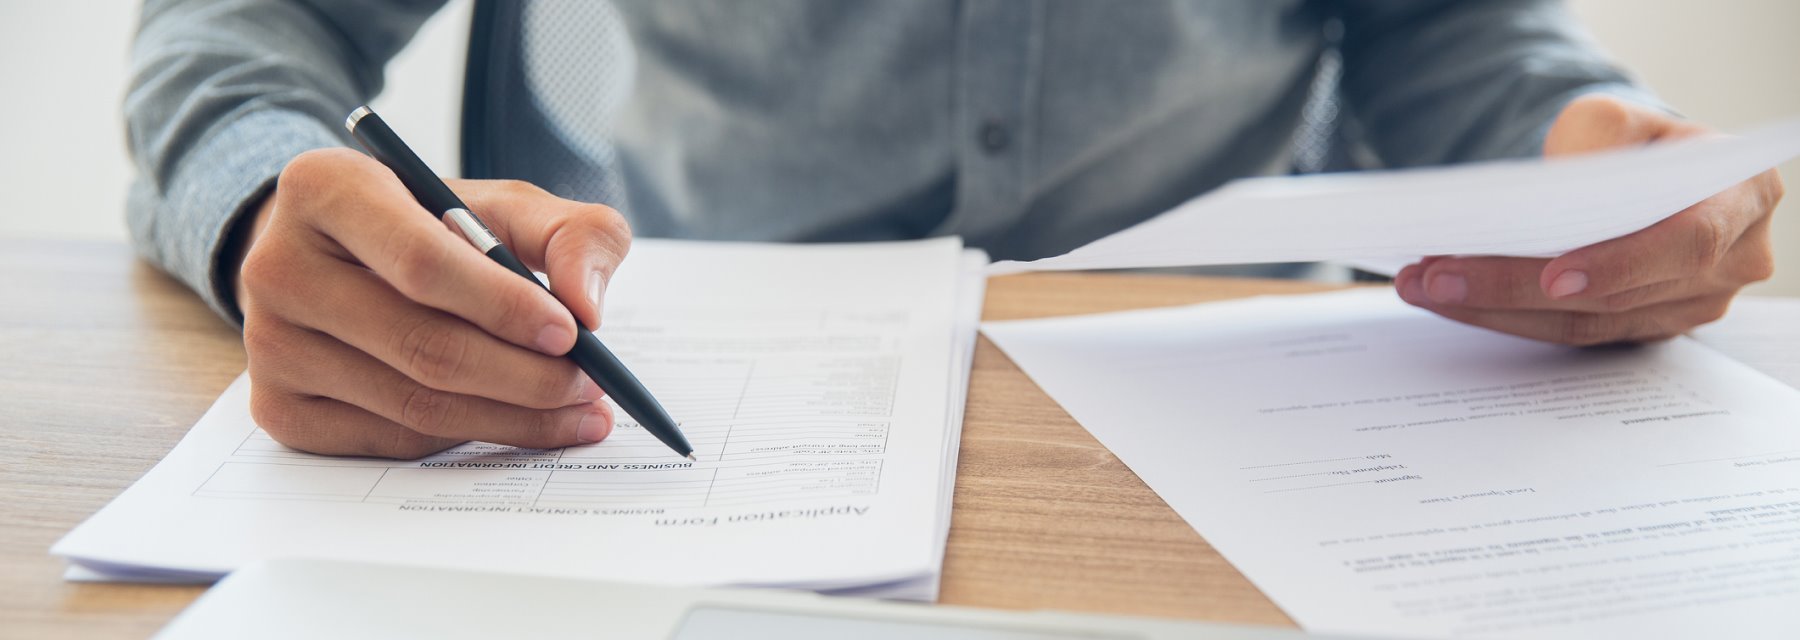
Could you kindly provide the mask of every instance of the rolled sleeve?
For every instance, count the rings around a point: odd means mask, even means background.
[[[231,322],[242,325],[230,285],[232,264],[223,253],[236,223],[273,188],[276,177],[292,158],[309,150],[343,145],[343,140],[328,127],[310,116],[274,110],[252,111],[216,125],[184,156],[169,178],[166,191],[159,192],[152,182],[140,179],[132,186],[130,223],[135,246],[147,258],[196,291],[212,309]]]
[[[188,285],[226,320],[242,325],[229,284],[235,264],[225,255],[237,221],[257,204],[292,157],[312,149],[343,145],[347,140],[335,126],[349,110],[380,92],[383,67],[443,0],[151,0],[144,5],[132,55],[132,75],[124,106],[127,141],[138,171],[127,201],[127,223],[139,253]]]

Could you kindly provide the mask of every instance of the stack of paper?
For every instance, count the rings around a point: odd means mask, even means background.
[[[1363,290],[1093,316],[985,324],[984,330],[1015,362],[1294,619],[1308,630],[1359,635],[1553,637],[1800,637],[1800,444],[1800,392],[1688,339],[1634,348],[1579,350],[1520,339],[1450,322],[1401,303],[1390,290]]]
[[[610,288],[602,339],[656,392],[697,448],[698,463],[678,458],[627,419],[603,443],[559,450],[526,450],[474,442],[415,462],[315,456],[276,444],[251,421],[247,401],[252,380],[240,378],[161,463],[52,550],[103,579],[211,579],[258,559],[305,557],[685,585],[766,585],[934,600],[946,536],[967,380],[982,296],[984,255],[964,251],[956,239],[873,245],[789,246],[638,241]]]

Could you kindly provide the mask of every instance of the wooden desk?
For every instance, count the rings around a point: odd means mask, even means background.
[[[74,584],[61,581],[63,563],[46,552],[54,541],[129,485],[166,453],[245,365],[239,337],[179,284],[138,261],[119,243],[55,241],[14,244],[0,254],[0,429],[6,449],[0,476],[0,637],[147,637],[200,593],[198,587]],[[975,355],[941,602],[976,606],[1125,613],[1279,625],[1293,624],[1108,451],[1103,448],[984,338]],[[1264,293],[1316,291],[1327,287],[1306,283],[1149,276],[1037,274],[992,279],[983,317],[1013,319],[1175,305]]]

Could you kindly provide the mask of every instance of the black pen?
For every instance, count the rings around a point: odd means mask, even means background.
[[[392,170],[419,203],[439,219],[448,219],[478,250],[507,269],[549,291],[516,257],[368,106],[361,106],[346,118],[345,127],[373,157]],[[577,319],[577,341],[568,356],[617,404],[643,428],[678,454],[695,461],[693,449],[675,422],[646,388],[592,332],[581,330]]]

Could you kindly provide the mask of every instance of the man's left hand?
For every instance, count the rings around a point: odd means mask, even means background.
[[[1554,259],[1487,257],[1431,257],[1400,271],[1394,282],[1401,299],[1450,319],[1532,339],[1580,346],[1667,339],[1722,317],[1733,298],[1745,285],[1771,277],[1774,268],[1770,234],[1771,214],[1784,192],[1780,177],[1771,169],[1636,233],[1575,250]],[[1575,100],[1559,114],[1544,142],[1546,157],[1711,134],[1709,129],[1643,106],[1596,94]]]

